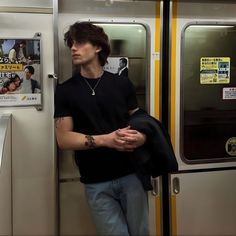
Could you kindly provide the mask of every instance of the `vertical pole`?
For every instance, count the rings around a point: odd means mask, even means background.
[[[162,87],[161,112],[161,120],[166,129],[169,130],[169,97],[170,75],[170,0],[164,0],[163,3],[163,16],[162,23],[163,27],[162,38],[162,63],[161,67],[162,71]],[[165,173],[162,177],[162,182],[163,190],[162,188],[163,220],[163,235],[168,236],[170,235],[170,217],[169,194],[169,175]]]
[[[53,33],[54,51],[54,73],[57,77],[59,73],[59,50],[58,31],[58,0],[53,0],[53,29],[54,35]],[[56,143],[56,140],[54,140],[55,143],[54,160],[56,171],[55,169],[55,174],[56,190],[55,188],[56,196],[55,212],[56,226],[56,230],[55,228],[56,235],[60,235],[60,209],[59,192],[60,194],[59,187],[59,164],[58,159],[57,157],[59,152],[58,147]],[[54,91],[56,86],[57,81],[56,79],[53,79],[54,83]]]

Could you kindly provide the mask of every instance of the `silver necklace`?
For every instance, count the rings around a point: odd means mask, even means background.
[[[88,79],[86,79],[83,77],[82,76],[83,79],[91,90],[92,91],[91,95],[94,96],[96,95],[95,90],[97,86],[98,86],[100,81],[101,81],[101,76],[99,80],[98,78],[98,80],[93,88],[91,86],[87,80]]]

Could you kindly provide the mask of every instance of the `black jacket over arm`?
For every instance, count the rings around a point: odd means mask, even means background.
[[[174,172],[178,170],[178,165],[173,149],[168,132],[165,129],[161,122],[149,115],[144,111],[144,110],[140,109],[130,116],[129,124],[131,128],[139,131],[145,134],[147,138],[146,142],[143,146],[138,148],[134,151],[134,155],[132,156],[131,160],[135,168],[136,172],[142,183],[145,190],[151,190],[152,188],[151,184],[150,177],[156,177],[167,173]]]

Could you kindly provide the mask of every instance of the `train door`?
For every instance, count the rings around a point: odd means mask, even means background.
[[[171,183],[171,235],[236,235],[236,230],[235,220],[236,216],[236,191],[235,187],[236,171],[236,86],[236,59],[235,54],[236,20],[235,15],[236,3],[232,1],[172,1],[172,14],[171,71],[171,134],[178,159],[180,169],[179,173],[172,174],[170,179]]]
[[[63,41],[63,35],[71,24],[77,21],[89,21],[99,25],[104,28],[110,39],[112,51],[105,69],[117,74],[119,59],[124,58],[128,61],[128,70],[129,76],[136,88],[138,101],[141,107],[147,109],[150,113],[157,114],[159,97],[159,91],[155,92],[155,85],[158,89],[159,77],[159,66],[160,38],[155,40],[155,36],[160,37],[159,33],[160,27],[156,28],[157,22],[159,23],[160,11],[159,3],[148,1],[144,2],[121,1],[68,1],[66,0],[57,2],[58,12],[54,27],[58,28],[58,49],[59,66],[56,70],[60,83],[71,77],[74,68],[70,59],[70,53]],[[79,179],[79,173],[74,161],[72,152],[59,151],[59,185],[60,207],[60,235],[95,235],[95,227],[86,202],[83,185]],[[150,195],[149,199],[150,207],[150,227],[152,235],[161,235],[160,179],[156,178],[154,181],[155,190]],[[158,97],[156,102],[154,96]],[[152,72],[156,68],[156,73]]]
[[[18,73],[22,80],[24,66],[29,65],[35,69],[34,79],[38,81],[41,86],[37,95],[27,94],[22,92],[17,94],[15,88],[8,93],[1,93],[0,109],[1,125],[7,114],[11,114],[10,128],[7,132],[5,142],[0,144],[4,146],[3,160],[0,171],[1,185],[2,183],[2,177],[7,167],[7,158],[12,161],[8,163],[9,171],[8,182],[5,182],[5,188],[0,188],[1,204],[1,211],[0,215],[4,214],[3,219],[1,216],[1,224],[0,235],[56,235],[56,198],[55,194],[56,184],[55,179],[54,140],[53,101],[53,81],[48,79],[48,74],[53,71],[53,35],[52,12],[52,1],[6,1],[1,1],[0,8],[0,32],[1,46],[0,50],[1,64],[0,71],[1,91],[7,81],[13,78],[13,74]],[[31,61],[19,61],[19,57],[15,57],[13,62],[9,62],[10,58],[8,53],[15,42],[23,39],[26,47],[25,58]],[[38,97],[43,98],[37,101],[37,105],[32,105]],[[9,190],[9,197],[3,198]],[[5,211],[9,203],[8,212]],[[40,74],[40,79],[36,76]],[[1,136],[3,130],[1,126]],[[23,81],[22,85],[27,82]]]

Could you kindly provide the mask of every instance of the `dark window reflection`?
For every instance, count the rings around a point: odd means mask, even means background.
[[[226,143],[231,137],[236,137],[236,99],[230,100],[223,99],[223,88],[228,87],[236,87],[236,26],[213,25],[203,26],[188,26],[184,34],[183,56],[181,84],[181,101],[182,107],[181,118],[182,122],[181,135],[181,145],[183,158],[191,161],[196,160],[224,160],[234,158],[235,156],[227,152]],[[203,84],[200,83],[200,61],[202,57],[230,57],[230,82],[225,84],[213,84],[215,83]]]

